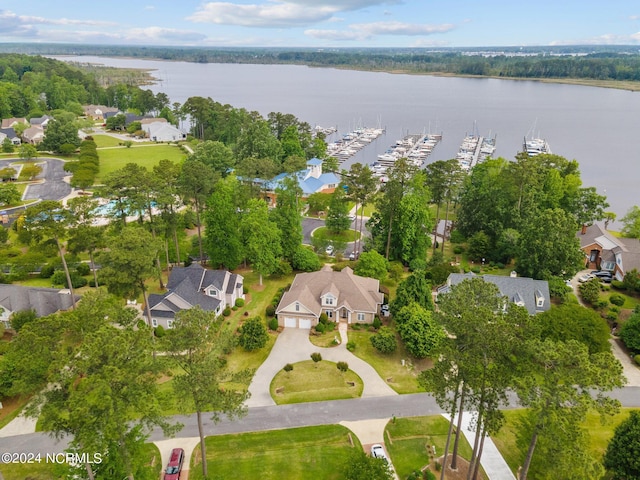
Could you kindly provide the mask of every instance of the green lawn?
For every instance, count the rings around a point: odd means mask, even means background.
[[[106,147],[120,146],[124,141],[109,135],[92,135],[98,149]]]
[[[417,376],[420,371],[430,366],[430,360],[423,360],[412,367],[408,365],[410,357],[398,338],[398,347],[396,351],[390,354],[381,354],[371,345],[370,338],[374,333],[366,331],[349,329],[348,336],[349,341],[355,341],[357,347],[353,352],[356,356],[369,363],[389,386],[399,393],[414,393],[424,391],[419,386],[417,382]],[[405,366],[401,365],[404,358]]]
[[[340,372],[336,367],[336,363],[324,360],[315,364],[312,360],[308,360],[293,364],[293,369],[290,373],[282,370],[276,374],[271,383],[270,390],[272,397],[277,404],[285,404],[355,398],[361,397],[363,389],[363,382],[355,372],[349,370],[345,373]],[[348,382],[354,383],[352,387]],[[282,393],[277,391],[282,388]]]
[[[152,144],[148,145],[135,145],[130,148],[121,148],[103,149],[99,150],[100,166],[99,172],[96,179],[96,184],[100,184],[106,175],[114,171],[121,169],[128,163],[134,163],[142,166],[150,170],[162,160],[167,159],[176,163],[180,163],[185,159],[185,154],[177,145],[159,144]]]
[[[251,479],[272,480],[279,479],[296,480],[311,479],[336,480],[344,478],[342,468],[355,448],[361,449],[358,439],[344,427],[337,425],[320,426],[232,435],[215,436],[206,438],[209,479]],[[192,480],[199,480],[203,479],[199,447],[196,447],[188,476]]]
[[[346,243],[355,241],[356,239],[360,237],[360,233],[355,230],[347,230],[338,234],[330,232],[326,227],[320,227],[313,232],[313,237],[319,239],[330,241],[338,242],[342,242]]]
[[[0,464],[0,472],[5,480],[64,480],[70,478],[67,474],[67,470],[63,465],[45,461],[46,457],[42,456],[41,462],[37,462],[28,464],[24,463]],[[153,443],[145,443],[143,449],[145,458],[149,459],[148,463],[150,470],[150,476],[145,478],[160,478],[160,473],[162,469],[159,450]],[[86,469],[81,471],[86,474]]]
[[[444,450],[449,422],[441,416],[429,416],[425,417],[418,417],[398,418],[388,423],[385,430],[385,443],[399,478],[405,478],[412,472],[432,462],[434,455],[426,450],[435,445],[436,451],[435,459],[441,456]],[[471,448],[463,435],[460,442],[459,455],[467,459],[471,457]]]
[[[518,468],[522,464],[526,454],[526,450],[527,446],[518,445],[516,441],[516,433],[518,426],[518,421],[524,413],[524,410],[503,411],[506,418],[506,423],[497,435],[493,436],[492,439],[505,459],[512,471],[516,472]],[[590,413],[584,425],[585,429],[589,432],[590,450],[593,456],[597,458],[602,458],[606,449],[608,443],[612,437],[616,426],[628,417],[630,408],[622,408],[620,412],[609,419],[608,423],[601,425],[599,415],[595,413]]]

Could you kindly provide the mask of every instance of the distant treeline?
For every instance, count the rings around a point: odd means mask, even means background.
[[[400,71],[410,73],[420,73],[544,79],[584,79],[602,81],[640,81],[640,51],[637,46],[504,47],[464,48],[431,50],[427,49],[354,49],[232,48],[110,46],[36,44],[0,44],[0,51],[13,53],[120,56],[205,63],[288,64],[344,68],[378,71]]]

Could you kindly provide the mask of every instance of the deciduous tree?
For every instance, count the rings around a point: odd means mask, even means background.
[[[230,331],[217,321],[213,312],[203,311],[199,306],[179,312],[172,328],[165,337],[167,350],[175,364],[179,367],[180,373],[174,376],[173,385],[176,392],[181,399],[185,393],[190,402],[181,402],[181,406],[186,407],[190,403],[195,406],[199,432],[203,474],[204,479],[208,474],[206,447],[201,413],[208,411],[214,412],[212,419],[217,423],[223,415],[229,418],[238,418],[246,414],[246,408],[242,405],[248,397],[247,392],[240,392],[224,387],[224,382],[236,380],[247,376],[247,371],[235,374],[228,370],[226,356],[233,347],[233,338]]]
[[[604,458],[604,465],[607,470],[613,473],[616,480],[636,480],[640,479],[640,412],[632,410],[629,414],[629,417],[616,427],[614,435],[607,447]]]

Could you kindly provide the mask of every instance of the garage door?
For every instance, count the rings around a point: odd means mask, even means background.
[[[297,319],[294,317],[285,317],[284,322],[284,326],[287,327],[297,327]]]
[[[309,319],[300,319],[299,322],[299,327],[302,329],[310,329],[311,327],[311,320]]]

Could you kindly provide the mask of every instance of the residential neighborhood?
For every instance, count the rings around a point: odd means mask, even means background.
[[[372,479],[443,477],[449,479],[606,478],[619,451],[620,432],[640,406],[640,207],[633,207],[613,229],[607,199],[581,183],[578,163],[556,154],[517,152],[514,158],[488,157],[467,169],[455,158],[418,165],[407,156],[396,159],[382,181],[370,164],[355,162],[348,166],[328,154],[325,134],[292,115],[273,111],[267,116],[198,96],[173,105],[165,95],[129,85],[117,90],[100,87],[56,59],[0,57],[0,89],[13,63],[30,61],[43,70],[55,68],[84,94],[58,101],[53,95],[33,94],[31,109],[12,106],[0,129],[3,225],[0,231],[0,441],[2,478],[183,478],[250,478],[260,473],[255,458],[263,457],[265,478],[357,478],[354,469]],[[62,467],[12,465],[30,451],[78,455],[91,452],[94,460],[66,462]],[[609,420],[596,426],[596,413]]]

